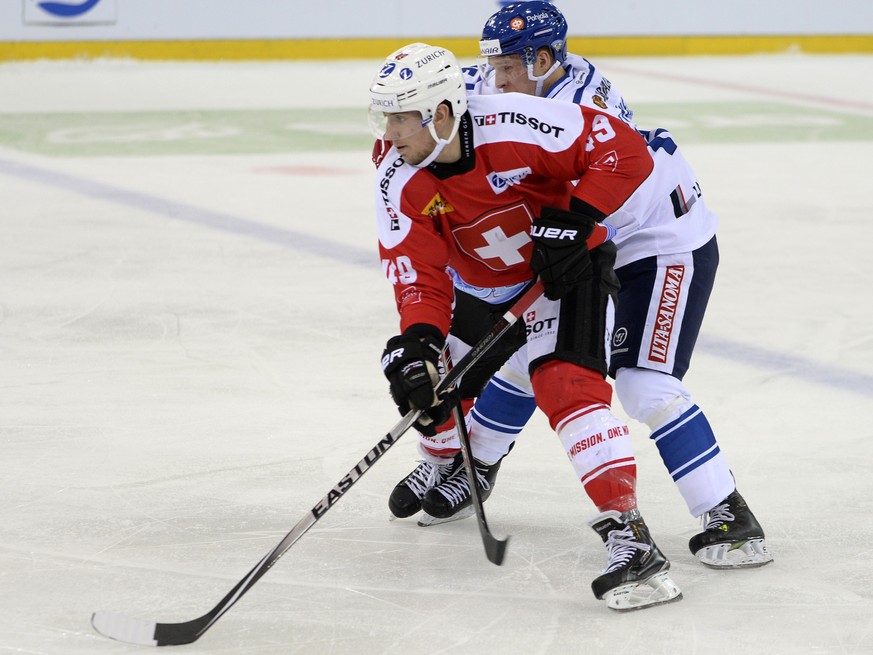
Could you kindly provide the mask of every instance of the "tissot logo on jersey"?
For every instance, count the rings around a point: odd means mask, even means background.
[[[390,224],[390,231],[396,231],[400,229],[399,217],[397,213],[392,206],[386,206],[386,212],[391,219]]]
[[[528,337],[532,335],[538,334],[546,330],[553,330],[556,325],[558,319],[555,317],[551,317],[546,319],[537,321],[538,320],[526,321],[525,331]]]
[[[529,117],[519,112],[499,112],[499,113],[484,115],[476,115],[472,117],[478,126],[489,126],[503,124],[513,124],[525,125],[544,134],[553,134],[556,138],[567,128],[546,123],[535,117]]]
[[[402,157],[398,157],[385,172],[379,184],[382,200],[387,208],[389,205],[389,200],[388,191],[391,181],[397,170],[404,165],[404,161]],[[392,218],[396,218],[393,215]]]

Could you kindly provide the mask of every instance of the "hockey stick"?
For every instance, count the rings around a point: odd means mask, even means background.
[[[469,435],[460,403],[456,403],[453,408],[453,412],[464,457],[467,478],[471,491],[471,501],[474,508],[486,555],[489,561],[498,566],[503,562],[508,541],[508,537],[502,540],[495,538],[488,527],[484,512],[483,503],[476,482],[475,466],[472,456]]]
[[[192,643],[200,637],[223,615],[301,538],[420,417],[421,409],[408,413],[299,521],[272,550],[268,553],[206,614],[190,621],[177,623],[161,623],[138,619],[115,613],[98,611],[92,614],[91,624],[98,633],[118,641],[149,646],[182,645]],[[440,397],[453,387],[460,377],[471,368],[518,319],[542,293],[542,284],[536,281],[477,344],[441,380],[435,390]]]

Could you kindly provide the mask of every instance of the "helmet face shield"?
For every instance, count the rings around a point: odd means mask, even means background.
[[[499,78],[498,83],[505,83],[513,87],[517,87],[531,81],[528,67],[521,56],[517,54],[509,55],[498,55],[485,58],[480,58],[480,62],[484,62],[484,66],[480,63],[480,69],[484,71],[492,68],[495,74]]]
[[[378,139],[383,139],[391,141],[405,140],[414,136],[422,130],[427,128],[432,118],[423,119],[420,112],[415,111],[401,112],[386,112],[372,103],[368,113],[368,121],[371,132]]]

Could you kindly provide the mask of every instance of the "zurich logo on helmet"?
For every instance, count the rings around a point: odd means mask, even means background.
[[[403,68],[400,72],[399,74],[400,78],[404,80],[408,80],[412,78],[413,74],[412,70],[408,68]]]
[[[389,76],[394,70],[397,64],[390,62],[386,63],[380,71],[378,75],[381,79]]]

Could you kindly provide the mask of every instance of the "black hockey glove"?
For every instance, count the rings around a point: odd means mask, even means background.
[[[387,343],[382,359],[383,371],[389,382],[391,395],[401,414],[405,415],[411,409],[420,409],[425,411],[414,425],[421,432],[427,436],[435,436],[436,426],[448,420],[451,414],[451,407],[449,403],[436,397],[435,388],[439,381],[441,344],[431,336],[420,338],[409,335],[400,335],[391,338]]]
[[[531,228],[531,236],[534,243],[530,266],[543,282],[546,297],[551,300],[557,300],[565,295],[575,286],[592,276],[592,266],[586,240],[593,232],[596,222],[586,215],[544,206],[541,218],[534,219]]]

